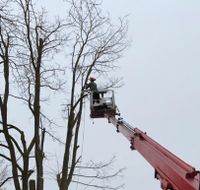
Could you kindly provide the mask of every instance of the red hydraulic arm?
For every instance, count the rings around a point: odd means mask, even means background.
[[[117,131],[121,133],[129,140],[131,144],[131,148],[136,150],[152,165],[155,170],[155,178],[160,180],[161,184],[161,188],[164,190],[200,190],[200,175],[199,171],[196,171],[195,168],[186,163],[182,160],[166,149],[149,137],[148,135],[137,128],[134,128],[120,118],[116,119],[114,116],[106,115],[104,116],[108,119],[109,123],[111,123],[116,127]]]

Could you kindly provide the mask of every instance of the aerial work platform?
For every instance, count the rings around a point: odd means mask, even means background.
[[[100,90],[97,92],[91,92],[90,95],[90,111],[91,109],[90,117],[93,118],[104,118],[104,115],[107,114],[114,116],[116,115],[116,111],[117,107],[115,103],[114,92],[113,90]],[[98,92],[98,96],[97,94]]]
[[[98,91],[98,94],[90,94],[90,107],[91,111],[90,116],[92,118],[105,118],[116,127],[116,131],[122,134],[129,140],[130,144],[130,148],[133,150],[137,150],[148,162],[154,169],[155,173],[154,177],[160,181],[161,185],[161,189],[166,190],[200,190],[200,172],[182,160],[148,136],[146,133],[137,128],[134,128],[126,122],[120,117],[117,118],[116,115],[120,115],[117,112],[117,107],[115,103],[114,94],[114,90],[106,90],[102,91]]]

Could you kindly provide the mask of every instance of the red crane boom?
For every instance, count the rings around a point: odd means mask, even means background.
[[[90,117],[93,118],[107,118],[109,122],[113,124],[116,128],[118,132],[122,133],[130,142],[131,146],[131,149],[136,150],[150,163],[155,170],[155,178],[160,180],[161,184],[161,188],[164,190],[200,190],[200,175],[199,171],[195,170],[195,168],[191,166],[182,160],[162,146],[148,136],[148,135],[137,128],[134,128],[127,123],[121,118],[117,118],[114,116],[118,115],[117,110],[117,106],[115,105],[114,90],[102,90],[98,92],[100,96],[99,99],[95,99],[92,91],[90,94],[90,108],[91,112]]]
[[[161,188],[164,190],[200,190],[200,175],[199,171],[196,171],[194,167],[191,166],[179,158],[159,144],[149,137],[148,135],[137,128],[134,128],[120,118],[117,119],[114,115],[106,114],[106,111],[104,116],[108,119],[109,123],[111,123],[116,127],[117,131],[121,133],[129,140],[131,145],[131,149],[136,150],[150,163],[155,170],[155,178],[160,180],[161,184]]]

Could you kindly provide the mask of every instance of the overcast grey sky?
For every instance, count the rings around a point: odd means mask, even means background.
[[[115,1],[111,0],[104,0],[103,5],[103,9],[110,12],[112,18],[116,18],[120,16],[129,14],[129,35],[132,40],[132,45],[125,53],[123,58],[119,61],[120,69],[115,74],[124,78],[125,85],[120,89],[116,90],[116,103],[120,110],[123,118],[129,123],[147,132],[148,135],[181,158],[198,169],[200,168],[200,142],[199,138],[200,130],[200,45],[200,0],[119,0]],[[110,159],[113,155],[117,156],[116,167],[126,167],[123,180],[125,184],[125,190],[135,189],[137,190],[154,189],[160,189],[159,181],[154,179],[154,169],[135,151],[130,151],[129,147],[129,143],[121,134],[117,134],[113,126],[104,119],[90,120],[89,113],[85,113],[85,128],[83,148],[83,159],[100,161]],[[63,9],[61,1],[45,0],[47,9],[62,14]],[[45,189],[53,190],[56,189],[56,185],[52,184]],[[102,81],[97,81],[100,86]]]
[[[125,120],[144,131],[161,144],[181,158],[198,169],[200,168],[200,149],[198,148],[200,144],[199,136],[200,132],[200,10],[200,1],[196,0],[119,0],[114,2],[111,0],[104,0],[104,5],[106,10],[110,11],[113,17],[117,17],[125,14],[129,14],[129,34],[133,40],[132,45],[120,61],[120,71],[116,74],[123,76],[125,84],[123,88],[117,90],[116,95],[117,104]],[[100,158],[105,159],[113,154],[117,155],[118,164],[127,168],[124,176],[125,186],[125,190],[132,189],[142,190],[149,189],[160,189],[159,181],[154,179],[154,169],[136,152],[129,151],[129,143],[120,134],[116,134],[114,129],[111,124],[107,124],[103,119],[102,121],[95,121],[95,124],[86,129],[87,143],[83,143],[89,152],[84,151],[84,154],[89,154],[88,158],[92,155],[96,158]]]
[[[152,138],[184,160],[198,169],[200,168],[200,140],[199,142],[200,126],[200,69],[200,0],[119,0],[115,1],[111,0],[104,0],[103,5],[103,9],[110,12],[112,18],[116,18],[123,15],[129,14],[129,35],[132,40],[132,45],[125,53],[123,59],[119,60],[120,68],[115,74],[123,77],[125,83],[124,87],[116,91],[116,102],[124,119],[131,124],[148,133]],[[154,170],[136,151],[132,152],[129,148],[129,143],[121,134],[117,134],[111,124],[108,124],[105,119],[94,120],[94,124],[86,112],[85,121],[85,135],[83,147],[83,156],[84,160],[106,160],[115,155],[117,156],[116,167],[126,167],[123,180],[125,184],[125,190],[134,189],[140,190],[151,189],[160,189],[159,181],[154,179]],[[48,2],[48,8],[52,10],[61,12],[62,8],[57,1]]]

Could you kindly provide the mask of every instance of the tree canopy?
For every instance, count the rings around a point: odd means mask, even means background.
[[[113,158],[109,161],[100,164],[92,162],[85,164],[81,163],[81,155],[78,151],[79,147],[79,133],[82,122],[82,116],[84,108],[84,99],[87,95],[84,90],[90,76],[94,75],[99,78],[107,76],[117,67],[117,61],[121,58],[124,51],[128,46],[127,34],[128,26],[126,17],[119,18],[117,23],[113,24],[108,14],[104,13],[101,7],[102,2],[94,0],[72,0],[63,2],[63,6],[66,6],[66,13],[62,18],[50,19],[47,10],[38,6],[38,4],[32,0],[5,0],[0,2],[0,111],[1,115],[0,122],[0,157],[6,164],[6,171],[4,176],[0,179],[0,188],[4,187],[10,182],[16,190],[28,190],[30,178],[36,180],[36,189],[41,190],[45,189],[44,182],[46,177],[50,172],[45,165],[46,160],[50,160],[55,163],[59,161],[55,158],[50,158],[45,147],[48,146],[49,141],[55,142],[58,146],[62,144],[62,158],[59,164],[59,169],[54,173],[54,177],[57,181],[59,190],[65,190],[69,189],[72,183],[80,183],[80,185],[96,188],[107,189],[119,189],[122,185],[114,186],[105,183],[106,178],[108,180],[121,174],[122,168],[111,173],[103,172],[109,165],[113,163]],[[54,117],[54,114],[47,111],[53,107],[59,109],[64,106],[66,111],[59,125]],[[117,86],[121,80],[117,77],[113,80],[108,77],[107,86]],[[60,128],[60,124],[65,130],[66,135],[59,137],[53,131],[59,132]],[[63,97],[57,101],[59,105],[51,105],[52,100],[56,95],[58,98],[60,93]],[[24,114],[16,117],[18,111]],[[82,180],[77,181],[77,176]],[[77,168],[83,172],[77,172]],[[57,61],[58,57],[63,58]],[[103,182],[99,184],[98,180]]]

